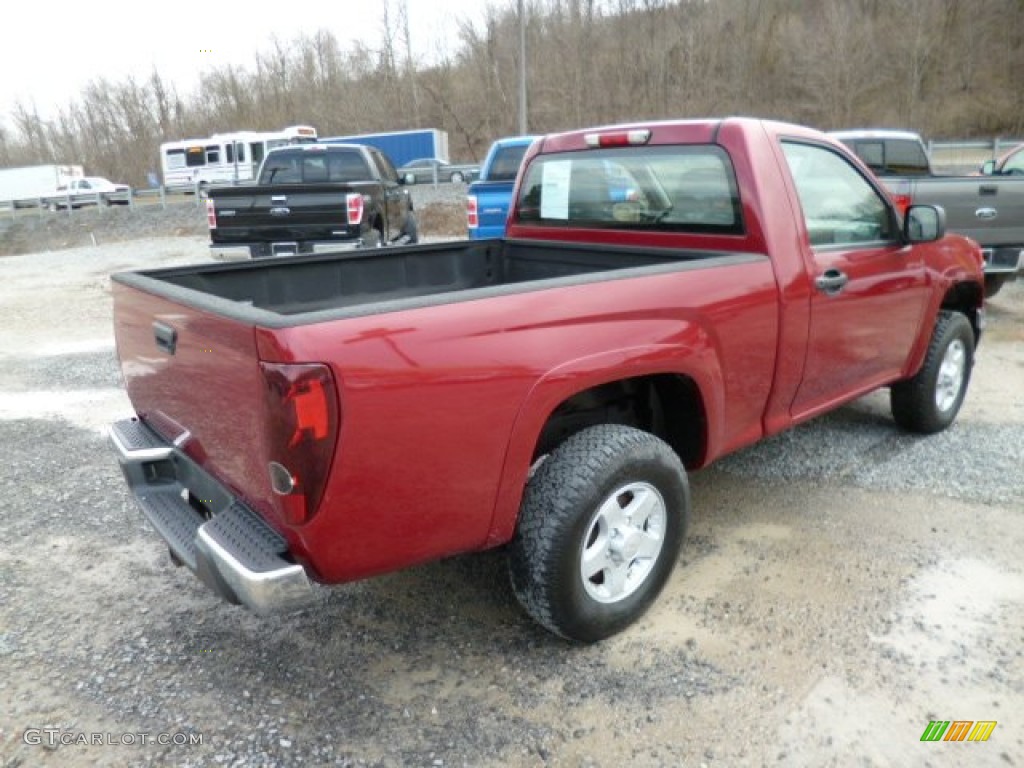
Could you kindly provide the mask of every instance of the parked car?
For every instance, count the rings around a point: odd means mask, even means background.
[[[1005,153],[996,159],[987,161],[981,166],[980,173],[983,175],[1016,175],[1014,176],[1024,175],[1024,144],[1021,144]]]
[[[90,176],[81,178],[71,179],[56,188],[52,194],[43,199],[50,211],[68,207],[76,208],[88,205],[99,205],[104,206],[118,204],[129,205],[131,189],[127,184],[114,183],[103,177]]]
[[[456,165],[437,158],[420,158],[409,162],[398,168],[398,172],[409,183],[421,183],[444,182],[463,183],[475,179],[479,174],[480,164],[468,164]]]

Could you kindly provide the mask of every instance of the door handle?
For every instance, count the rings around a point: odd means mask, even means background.
[[[174,355],[176,350],[177,332],[174,328],[161,322],[155,321],[153,324],[154,339],[157,347],[170,355]]]
[[[815,284],[818,289],[829,295],[833,295],[839,293],[845,286],[849,279],[847,275],[838,269],[829,269],[815,279]]]

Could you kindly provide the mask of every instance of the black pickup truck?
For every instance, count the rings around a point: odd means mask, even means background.
[[[211,233],[211,249],[216,253],[246,252],[253,258],[330,251],[348,247],[374,247],[418,242],[417,224],[410,195],[390,159],[374,147],[350,144],[307,144],[277,148],[267,153],[255,184],[209,187],[206,213]]]

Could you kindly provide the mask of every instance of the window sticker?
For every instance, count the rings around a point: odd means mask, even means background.
[[[569,216],[569,203],[570,179],[572,164],[572,160],[546,162],[542,169],[541,219],[552,219],[567,220]]]

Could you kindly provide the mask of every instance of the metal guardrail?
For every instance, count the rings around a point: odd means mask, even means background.
[[[933,166],[947,172],[976,173],[985,161],[994,159],[1016,146],[1024,143],[1024,139],[1011,139],[998,137],[989,140],[937,141],[927,141],[927,151]]]
[[[0,215],[14,216],[23,211],[32,210],[37,211],[40,218],[55,212],[70,215],[77,209],[104,207],[108,205],[133,209],[139,204],[158,205],[165,209],[171,204],[178,204],[190,196],[197,208],[204,206],[204,199],[199,190],[181,189],[166,189],[162,187],[154,189],[132,189],[125,193],[86,195],[59,195],[29,198],[0,202]]]

